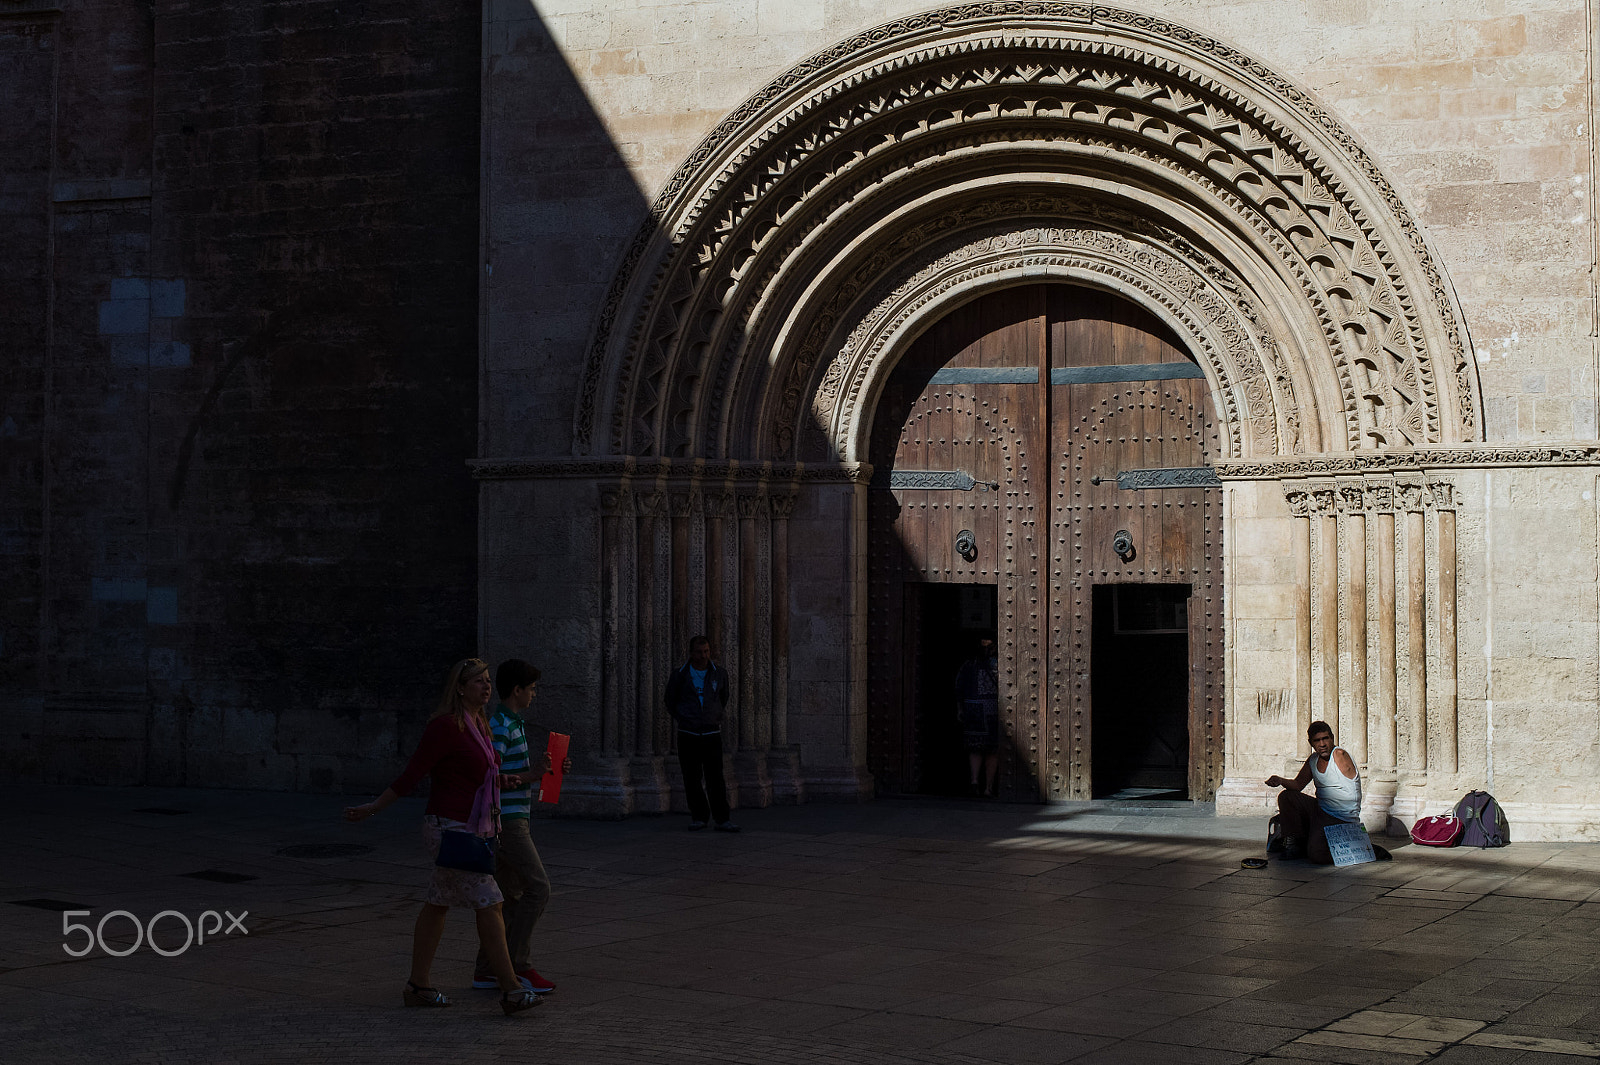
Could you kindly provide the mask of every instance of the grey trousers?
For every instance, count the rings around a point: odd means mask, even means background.
[[[545,909],[551,894],[549,879],[531,839],[528,818],[503,818],[497,849],[495,878],[505,898],[503,910],[507,942],[514,970],[519,973],[531,967],[530,944],[532,931]],[[474,972],[480,976],[489,975],[489,963],[480,947]]]

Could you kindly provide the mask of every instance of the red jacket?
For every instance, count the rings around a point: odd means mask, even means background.
[[[416,750],[405,769],[389,787],[398,795],[408,795],[425,776],[431,776],[432,785],[426,813],[465,822],[470,817],[476,794],[490,765],[498,763],[498,755],[492,764],[470,730],[474,726],[458,727],[455,715],[442,715],[429,720]]]

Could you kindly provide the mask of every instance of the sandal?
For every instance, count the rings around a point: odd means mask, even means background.
[[[406,988],[403,992],[403,1002],[406,1007],[446,1007],[451,1005],[450,1000],[438,990],[430,987],[420,987],[408,980]]]
[[[520,987],[515,991],[503,993],[501,1000],[501,1005],[504,1013],[509,1016],[541,1005],[541,998],[530,989],[524,987]]]

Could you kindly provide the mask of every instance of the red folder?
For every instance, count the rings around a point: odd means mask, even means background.
[[[552,732],[549,736],[547,750],[552,768],[542,776],[539,798],[541,802],[553,804],[558,802],[562,783],[562,766],[567,757],[571,736]]]

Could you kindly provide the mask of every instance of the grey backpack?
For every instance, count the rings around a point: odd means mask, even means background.
[[[1510,842],[1508,821],[1500,805],[1489,793],[1481,791],[1471,791],[1456,805],[1453,815],[1464,825],[1458,844],[1464,847],[1504,847]]]

